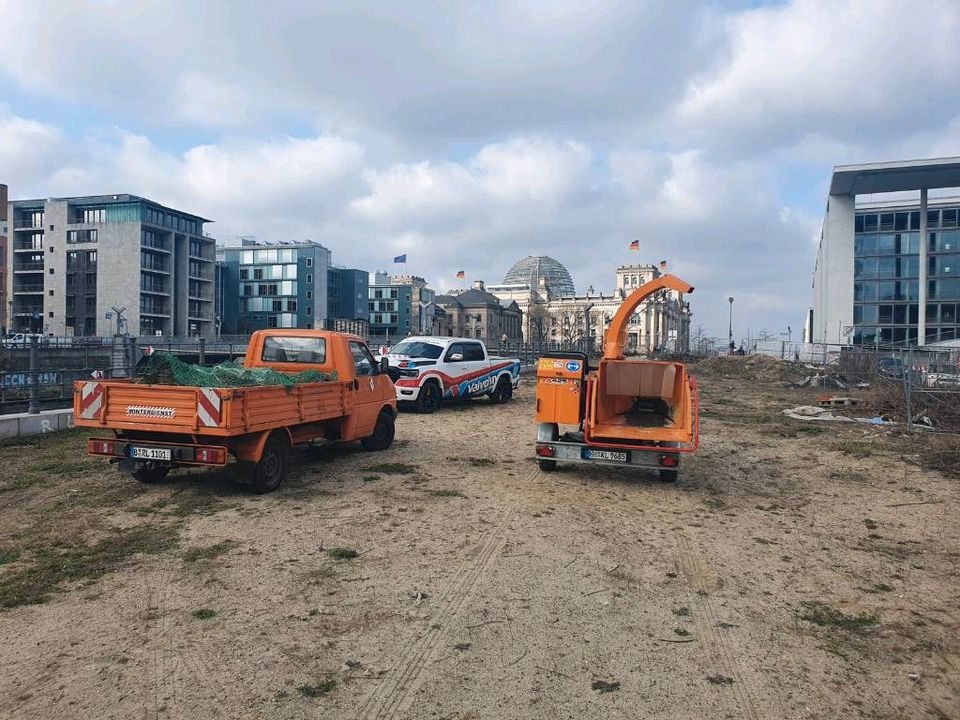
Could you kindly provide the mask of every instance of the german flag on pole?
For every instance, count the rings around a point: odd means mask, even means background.
[[[630,243],[629,247],[630,251],[638,252],[639,250],[639,240],[635,240]]]
[[[456,273],[456,278],[459,279],[464,279],[465,277],[465,272],[466,271],[462,270]]]

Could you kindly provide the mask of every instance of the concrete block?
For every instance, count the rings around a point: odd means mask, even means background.
[[[74,428],[74,416],[72,408],[64,411],[58,411],[58,430],[69,430]]]
[[[0,438],[13,438],[19,436],[19,421],[18,417],[10,416],[0,416]]]
[[[35,415],[21,414],[19,422],[20,423],[19,432],[19,436],[41,434],[58,430],[58,418],[45,413]]]

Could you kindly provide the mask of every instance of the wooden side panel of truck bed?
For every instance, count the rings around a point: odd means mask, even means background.
[[[346,391],[349,381],[301,384],[290,388],[279,386],[261,386],[242,388],[204,388],[138,384],[127,381],[79,382],[75,384],[74,401],[75,425],[85,427],[159,433],[190,434],[220,437],[232,437],[254,432],[338,418],[351,412],[355,403],[352,393]]]

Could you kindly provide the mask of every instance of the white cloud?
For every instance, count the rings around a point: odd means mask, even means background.
[[[55,172],[69,160],[68,149],[58,128],[54,126],[16,115],[0,104],[0,172],[3,176],[1,181],[11,186],[11,193],[15,193],[17,184],[28,184],[47,178],[50,172]]]
[[[886,140],[941,127],[960,112],[960,96],[956,91],[956,78],[960,72],[960,5],[950,0],[935,0],[921,5],[893,0],[798,0],[735,14],[725,19],[728,55],[710,71],[691,79],[676,114],[682,131],[709,141],[712,145],[754,153],[779,144],[791,144],[808,137],[833,138],[854,142]]]

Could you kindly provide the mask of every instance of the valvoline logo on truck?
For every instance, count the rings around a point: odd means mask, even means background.
[[[565,367],[567,371],[572,372],[578,372],[581,367],[581,363],[575,360],[571,360],[566,363]]]
[[[491,368],[486,372],[474,376],[461,381],[454,380],[446,389],[444,393],[444,398],[462,397],[481,394],[492,391],[496,387],[500,374],[506,369],[514,379],[520,374],[520,364],[518,360],[511,363],[505,363]]]

